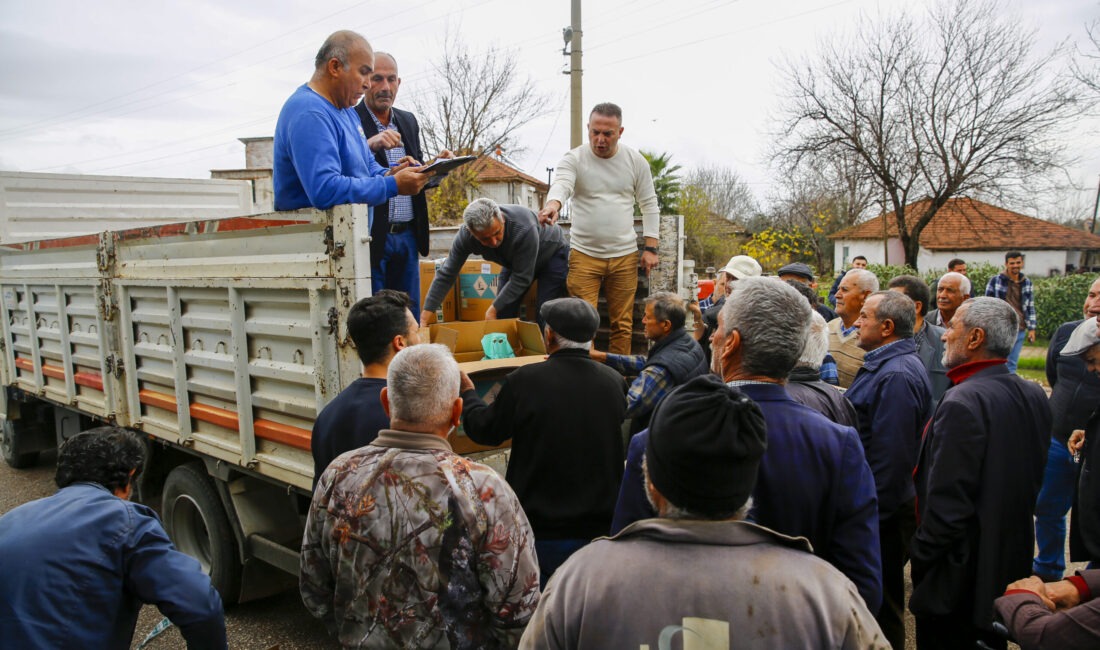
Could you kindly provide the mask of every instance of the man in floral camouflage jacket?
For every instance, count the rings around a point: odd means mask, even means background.
[[[459,369],[447,349],[439,345],[415,345],[398,352],[388,368],[387,387],[379,396],[393,426],[369,445],[338,456],[320,478],[309,511],[301,554],[300,589],[305,605],[345,647],[405,647],[478,648],[515,647],[539,600],[539,572],[530,525],[512,489],[494,470],[454,453],[446,437],[460,419]]]

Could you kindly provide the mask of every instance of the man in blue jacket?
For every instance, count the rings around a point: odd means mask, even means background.
[[[811,306],[799,292],[775,278],[745,278],[731,285],[731,292],[718,318],[719,325],[711,339],[715,372],[759,405],[767,425],[768,447],[760,464],[749,520],[786,535],[807,537],[816,555],[832,564],[853,581],[871,612],[879,611],[882,595],[881,571],[875,482],[855,428],[835,424],[823,415],[791,399],[783,385],[799,357],[810,325]],[[625,472],[612,527],[612,535],[634,521],[656,515],[645,498],[641,467],[649,432],[642,432],[631,439]]]
[[[181,630],[189,648],[227,648],[221,598],[196,560],[175,550],[153,509],[129,501],[133,484],[145,465],[145,445],[137,435],[121,428],[106,426],[80,433],[66,441],[59,450],[55,480],[60,490],[53,495],[21,506],[0,517],[0,646],[14,648],[126,649],[130,647],[141,605],[153,604]]]
[[[364,37],[352,31],[338,31],[328,37],[316,56],[314,73],[310,81],[297,89],[284,105],[278,117],[274,137],[273,168],[274,206],[276,210],[292,210],[309,207],[328,209],[335,205],[354,203],[378,205],[397,195],[413,195],[420,192],[429,179],[407,158],[394,168],[387,169],[378,164],[370,153],[359,117],[353,108],[369,89],[374,63],[373,50]]]
[[[922,429],[930,414],[932,401],[930,383],[913,338],[916,313],[914,302],[903,293],[892,291],[878,291],[866,299],[855,324],[859,329],[860,346],[866,353],[863,364],[845,395],[857,410],[860,436],[867,459],[875,479],[878,502],[878,521],[883,572],[884,602],[876,617],[887,639],[895,650],[905,650],[904,609],[904,566],[908,558],[907,547],[915,529],[915,489],[912,477]]]

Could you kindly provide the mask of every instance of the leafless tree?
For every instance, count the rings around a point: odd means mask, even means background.
[[[723,218],[743,224],[747,223],[758,211],[758,203],[750,187],[736,171],[729,167],[717,166],[706,166],[693,169],[682,184],[698,188],[706,198],[707,208],[710,212]]]
[[[1086,31],[1092,49],[1078,50],[1078,58],[1074,61],[1073,68],[1074,76],[1083,84],[1096,95],[1100,95],[1100,18],[1086,25]]]
[[[770,207],[766,216],[767,225],[797,232],[810,250],[815,268],[822,272],[831,266],[832,244],[827,238],[828,234],[855,224],[872,209],[878,206],[875,187],[851,159],[838,158],[833,160],[819,159],[819,166],[804,165],[780,183],[778,193],[769,201]]]
[[[418,95],[412,100],[420,122],[422,139],[427,150],[436,151],[447,149],[463,153],[490,153],[499,146],[513,154],[521,149],[513,148],[515,132],[526,123],[547,113],[545,97],[538,92],[533,82],[519,73],[516,57],[511,52],[491,45],[483,51],[473,52],[450,31],[444,39],[443,54],[432,63],[433,75],[442,85],[433,92]]]
[[[839,160],[854,160],[859,175],[870,178],[896,218],[908,265],[916,265],[920,233],[947,199],[966,194],[1006,199],[1032,193],[1040,181],[1067,163],[1059,135],[1083,109],[1076,87],[1064,73],[1067,53],[1061,47],[1040,56],[1034,53],[1034,32],[1025,30],[999,0],[943,0],[921,16],[902,15],[860,20],[854,34],[838,34],[823,43],[817,57],[785,66],[787,92],[782,126],[773,159],[788,173],[803,166]],[[907,205],[927,197],[926,207],[910,215]]]

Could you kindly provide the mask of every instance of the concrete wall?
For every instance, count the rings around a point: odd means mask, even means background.
[[[835,241],[834,252],[834,269],[838,271],[849,267],[852,259],[857,256],[863,256],[872,264],[904,264],[904,250],[899,239],[891,238],[887,244],[888,256],[881,240],[854,240],[844,239]]]

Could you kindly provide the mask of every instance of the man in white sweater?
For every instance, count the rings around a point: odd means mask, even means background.
[[[544,207],[538,215],[541,223],[555,223],[564,202],[572,197],[571,251],[566,285],[569,293],[596,306],[601,284],[607,301],[610,324],[609,352],[616,354],[631,354],[632,316],[639,261],[637,237],[633,227],[635,201],[642,210],[644,246],[639,265],[647,272],[658,264],[659,209],[648,162],[637,150],[618,144],[623,131],[621,110],[616,104],[600,103],[591,111],[588,124],[589,142],[568,152],[555,169],[555,176]]]

